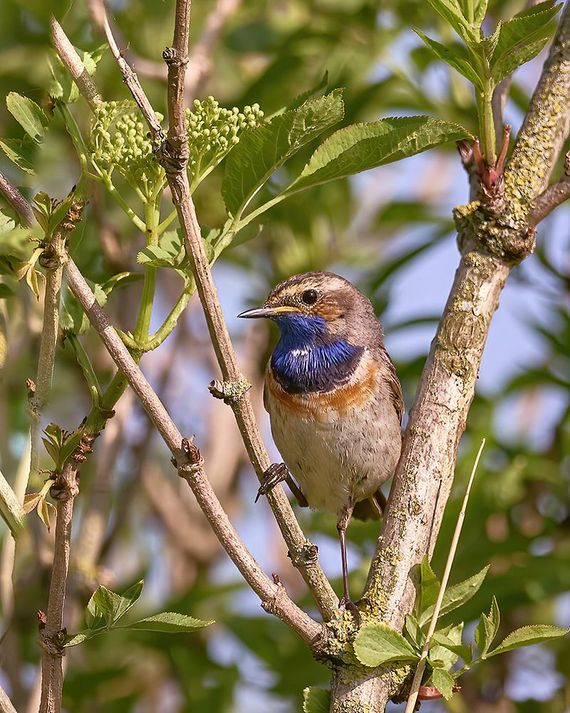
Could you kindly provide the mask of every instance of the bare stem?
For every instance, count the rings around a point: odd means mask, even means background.
[[[34,224],[34,217],[32,209],[28,202],[20,192],[10,183],[5,174],[0,171],[0,192],[6,200],[16,211],[19,215],[22,221],[26,226],[30,226]]]
[[[405,713],[414,713],[432,639],[437,623],[449,579],[466,513],[467,505],[480,458],[485,445],[485,440],[483,438],[474,462],[463,500],[461,509],[457,520],[444,571],[439,592],[437,597],[421,654],[412,683],[406,707]]]
[[[178,0],[176,5],[173,47],[167,48],[163,54],[168,67],[168,110],[170,123],[167,138],[157,152],[159,160],[165,169],[172,197],[185,238],[186,249],[204,310],[209,332],[224,380],[231,382],[241,382],[242,378],[220,305],[191,196],[186,169],[188,152],[184,118],[184,91],[185,71],[188,59],[188,42],[190,3],[186,0]],[[291,558],[300,571],[325,619],[330,619],[337,610],[337,597],[317,561],[315,548],[306,538],[297,521],[283,489],[278,485],[267,497],[290,552]],[[250,399],[245,394],[231,403],[249,457],[260,481],[271,462],[258,429]],[[153,123],[155,116],[146,96],[141,97],[142,89],[138,80],[119,52],[108,22],[101,20],[113,53],[123,74],[123,78],[145,118],[156,142],[162,135]],[[97,2],[99,12],[104,12],[103,3]]]
[[[42,677],[41,700],[39,713],[60,713],[63,687],[63,662],[65,633],[63,625],[67,578],[69,569],[71,529],[74,500],[78,492],[77,479],[77,464],[71,459],[64,467],[63,472],[58,474],[51,493],[57,498],[54,555],[45,625],[40,622],[40,640],[42,648]]]
[[[320,625],[295,605],[278,582],[272,581],[265,575],[233,527],[210,485],[198,450],[192,443],[185,449],[183,445],[183,438],[165,408],[131,356],[98,304],[93,293],[72,260],[67,263],[67,275],[70,288],[82,306],[92,325],[99,334],[112,358],[125,375],[149,416],[176,460],[179,474],[187,480],[201,508],[222,545],[247,582],[260,598],[264,609],[276,615],[291,627],[309,644],[314,647],[321,641],[323,630]]]
[[[17,713],[14,707],[4,689],[0,687],[0,713]]]

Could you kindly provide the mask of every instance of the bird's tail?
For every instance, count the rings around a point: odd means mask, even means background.
[[[360,520],[379,519],[384,511],[386,506],[386,498],[380,489],[378,489],[373,496],[356,504],[353,511],[353,516]]]

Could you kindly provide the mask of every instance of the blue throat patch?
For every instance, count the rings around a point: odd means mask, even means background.
[[[327,327],[325,318],[290,313],[275,319],[281,333],[281,337],[271,357],[271,369],[277,381],[287,393],[298,393],[330,391],[345,382],[356,369],[364,348],[354,346],[343,340],[330,340],[327,336]]]

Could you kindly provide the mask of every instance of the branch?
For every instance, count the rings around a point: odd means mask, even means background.
[[[57,50],[59,56],[70,73],[81,92],[93,110],[102,100],[96,87],[77,53],[75,49],[67,37],[58,21],[52,16],[50,19],[50,32],[52,41]]]
[[[186,249],[205,315],[212,342],[224,380],[234,383],[242,382],[242,378],[220,305],[204,246],[190,191],[186,170],[188,151],[184,119],[183,92],[185,69],[188,61],[189,1],[177,0],[173,48],[167,48],[163,54],[168,67],[168,109],[170,124],[167,138],[157,150],[158,159],[165,169],[172,197],[185,238]],[[337,610],[337,598],[317,561],[314,547],[306,538],[296,519],[283,488],[278,485],[267,497],[289,550],[292,561],[298,568],[312,593],[323,616],[328,621]],[[251,403],[246,394],[230,402],[250,459],[260,481],[271,462],[260,435]],[[148,123],[155,142],[161,139],[150,120],[155,115],[146,97],[141,97],[142,90],[136,76],[123,59],[112,36],[108,21],[105,20],[106,33],[113,53],[123,74],[123,78]],[[99,11],[105,13],[103,5],[99,2]]]
[[[99,334],[114,362],[122,370],[152,421],[176,460],[179,475],[187,480],[202,510],[222,545],[246,581],[259,597],[265,610],[276,615],[293,629],[312,647],[320,646],[323,628],[296,605],[287,595],[278,581],[271,581],[263,572],[233,527],[209,483],[199,451],[193,444],[184,445],[184,440],[168,413],[97,303],[94,295],[73,261],[67,262],[67,275],[70,288],[82,306],[92,325]]]
[[[4,689],[0,687],[0,713],[17,713],[14,707]]]
[[[527,221],[530,204],[544,190],[566,135],[570,118],[570,8],[567,4],[543,72],[505,174],[503,195],[489,205],[477,201],[456,209],[455,215],[462,255],[453,286],[423,372],[414,406],[410,414],[401,458],[394,480],[375,557],[370,571],[365,595],[370,599],[374,615],[399,630],[413,603],[414,585],[410,574],[414,566],[433,549],[451,486],[459,441],[464,429],[492,316],[497,308],[501,291],[512,268],[533,250],[534,234]],[[364,681],[340,670],[334,676],[332,712],[336,713],[364,700],[374,700],[374,710],[382,710],[397,684],[384,669]]]
[[[528,220],[531,225],[535,226],[545,218],[558,206],[570,198],[570,151],[566,154],[565,161],[565,171],[564,176],[546,189],[532,204]]]
[[[33,225],[35,221],[32,209],[28,202],[20,192],[10,183],[5,174],[0,171],[0,191],[6,200],[19,215],[23,224],[29,227]]]
[[[77,477],[77,462],[71,458],[65,465],[62,473],[57,474],[55,482],[50,492],[57,501],[56,512],[56,524],[54,546],[54,555],[47,610],[44,621],[40,618],[40,642],[42,649],[42,673],[40,713],[59,713],[61,709],[63,682],[63,663],[65,635],[63,621],[67,579],[69,568],[71,528],[74,500],[78,492]]]

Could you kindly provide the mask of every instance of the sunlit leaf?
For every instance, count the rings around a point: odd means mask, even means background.
[[[435,668],[432,673],[431,677],[431,681],[434,687],[441,693],[445,700],[451,699],[453,692],[454,680],[451,674],[447,670],[440,668]]]
[[[450,586],[447,588],[443,598],[442,605],[439,615],[440,617],[458,608],[471,599],[477,592],[481,586],[490,567],[486,566],[476,574],[461,582]],[[422,626],[430,620],[433,613],[433,606],[430,606],[420,614],[419,621]]]
[[[485,658],[490,647],[498,631],[500,623],[500,612],[496,598],[493,596],[491,607],[489,614],[482,614],[479,622],[474,632],[475,642],[479,650],[479,654],[481,658]]]
[[[540,643],[565,636],[570,632],[570,629],[549,625],[528,625],[520,628],[514,631],[505,638],[494,650],[487,653],[487,658],[518,648]]]
[[[192,632],[210,625],[215,622],[201,620],[182,614],[174,612],[163,612],[129,624],[124,628],[170,633],[183,633]]]
[[[315,687],[308,687],[303,690],[303,713],[328,713],[330,706],[330,691]]]
[[[391,661],[408,661],[417,659],[418,655],[404,637],[397,631],[382,623],[364,625],[358,632],[354,641],[354,651],[359,661],[366,666],[375,667]]]
[[[469,53],[464,45],[457,43],[452,43],[444,45],[430,38],[420,31],[416,30],[417,33],[437,57],[442,60],[455,69],[466,78],[475,86],[481,88],[483,87],[483,78],[474,65],[473,58]]]

